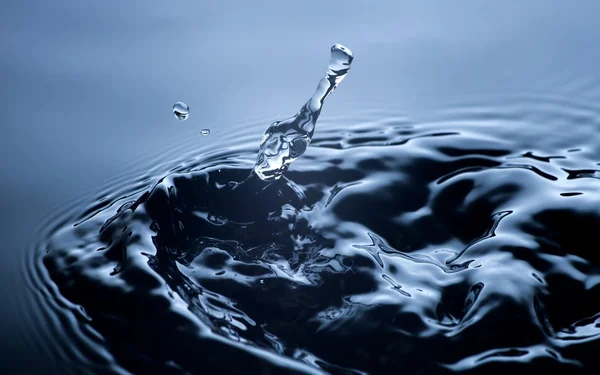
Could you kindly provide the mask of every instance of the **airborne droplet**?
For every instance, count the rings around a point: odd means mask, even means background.
[[[210,134],[210,129],[206,128],[205,128],[201,130],[201,135],[206,136]]]
[[[175,116],[178,120],[183,121],[187,119],[189,115],[189,106],[186,104],[182,102],[177,102],[173,107],[173,112]]]

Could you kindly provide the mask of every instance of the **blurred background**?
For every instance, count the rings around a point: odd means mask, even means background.
[[[236,125],[259,117],[274,121],[293,115],[310,96],[327,66],[330,45],[341,42],[355,53],[352,71],[324,108],[323,116],[339,116],[357,110],[390,109],[414,118],[453,103],[469,104],[485,97],[543,93],[591,101],[600,99],[600,28],[597,21],[600,5],[597,1],[440,1],[418,2],[386,1],[155,1],[104,1],[100,2],[23,0],[1,3],[0,8],[1,77],[0,182],[1,255],[0,368],[12,373],[43,372],[44,363],[54,360],[50,354],[35,351],[30,327],[19,310],[20,297],[37,291],[23,287],[21,259],[28,250],[37,225],[53,211],[82,195],[93,194],[97,186],[139,160],[163,153],[198,134],[203,127],[212,129],[209,137],[199,138],[198,149],[234,130]],[[190,118],[184,122],[175,121],[171,108],[178,100],[190,105]],[[257,146],[263,133],[256,133]]]

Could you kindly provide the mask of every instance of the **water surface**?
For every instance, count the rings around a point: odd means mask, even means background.
[[[593,130],[599,121],[597,107],[549,98],[496,98],[496,107],[484,109],[448,108],[426,122],[386,113],[368,113],[326,123],[326,130],[316,133],[311,146],[280,179],[264,188],[232,188],[230,183],[243,180],[252,169],[256,148],[249,133],[236,133],[238,149],[207,149],[158,167],[155,173],[109,185],[86,210],[75,210],[64,227],[53,229],[50,241],[39,245],[49,252],[30,268],[39,268],[41,284],[57,283],[54,298],[65,306],[52,313],[71,315],[73,340],[92,353],[110,352],[93,365],[123,368],[134,373],[160,371],[200,373],[209,368],[225,372],[286,371],[305,373],[388,373],[402,369],[414,373],[533,371],[587,371],[597,366],[600,270],[594,250],[595,227],[599,224],[597,185],[599,141]],[[587,131],[569,132],[562,130],[575,122]],[[65,356],[73,356],[71,345],[65,346]]]
[[[0,39],[6,53],[0,64],[4,73],[0,159],[3,254],[2,369],[9,373],[43,373],[172,372],[270,368],[273,373],[287,366],[301,372],[367,371],[375,374],[400,369],[417,373],[531,371],[596,373],[598,259],[593,248],[597,220],[599,61],[596,2],[529,1],[518,3],[466,2],[462,5],[339,2],[325,8],[322,4],[265,2],[240,12],[230,11],[243,3],[204,4],[193,2],[144,4],[47,2],[29,1],[3,6]],[[245,178],[255,163],[260,138],[268,124],[288,118],[309,95],[324,66],[324,50],[340,40],[359,56],[343,86],[329,99],[310,146],[275,185],[261,196],[226,194],[227,183]],[[181,100],[193,109],[188,121],[176,121],[170,107]],[[120,217],[98,231],[125,204],[143,198],[137,206],[125,206]]]

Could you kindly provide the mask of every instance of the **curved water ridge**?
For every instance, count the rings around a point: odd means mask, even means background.
[[[43,268],[59,292],[56,298],[76,307],[78,325],[87,329],[72,334],[99,338],[77,343],[109,352],[120,369],[136,373],[429,373],[503,373],[507,370],[592,373],[600,364],[596,353],[600,343],[600,259],[594,245],[600,221],[598,110],[588,107],[565,108],[532,102],[518,104],[519,111],[498,109],[446,112],[436,120],[417,122],[398,116],[360,121],[348,120],[322,128],[306,151],[282,177],[267,185],[242,182],[253,167],[255,149],[250,147],[212,153],[170,173],[165,172],[123,199],[99,202],[52,233],[44,242]]]

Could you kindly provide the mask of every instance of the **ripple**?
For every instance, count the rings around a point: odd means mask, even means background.
[[[37,242],[26,255],[23,269],[32,293],[20,301],[39,337],[32,338],[50,355],[94,372],[135,373],[201,373],[211,367],[227,372],[356,373],[422,372],[426,373],[552,370],[576,371],[600,365],[594,354],[600,339],[597,301],[600,296],[600,259],[592,246],[600,219],[596,177],[600,142],[598,106],[558,97],[524,95],[444,108],[419,121],[389,110],[373,110],[337,118],[323,118],[310,146],[281,179],[263,189],[250,184],[236,185],[252,170],[263,123],[250,123],[207,144],[201,135],[129,167],[94,192],[74,199],[72,205],[60,208],[37,228]],[[70,341],[55,339],[61,331]]]

